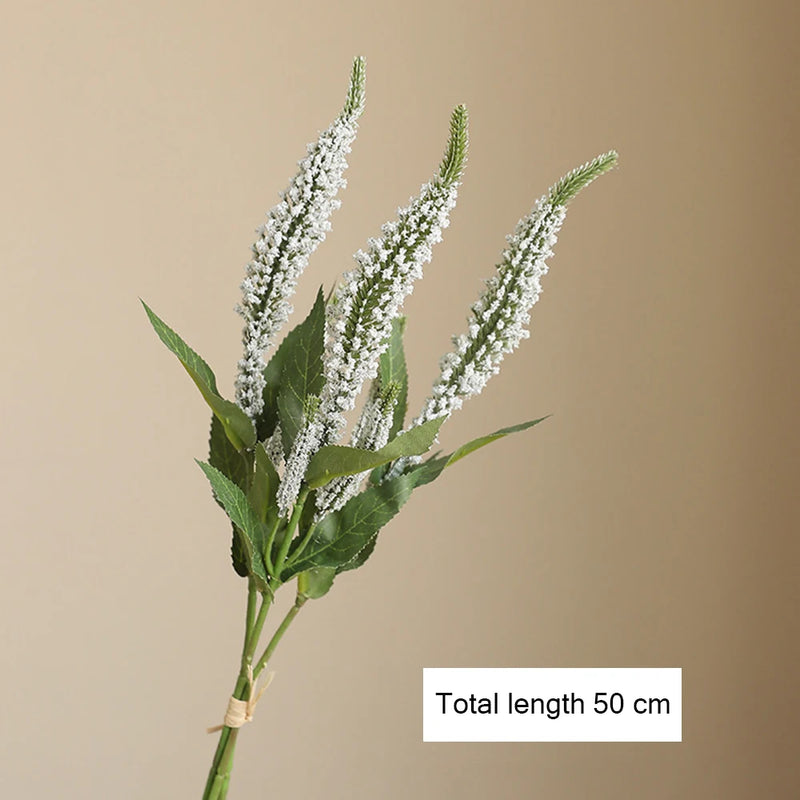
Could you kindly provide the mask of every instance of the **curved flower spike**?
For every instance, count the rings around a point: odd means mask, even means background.
[[[573,170],[562,178],[541,198],[528,216],[520,220],[513,234],[506,239],[508,243],[496,273],[486,284],[486,288],[471,309],[467,332],[453,338],[454,350],[442,358],[440,375],[420,414],[411,425],[418,425],[428,420],[449,415],[460,407],[466,399],[481,392],[490,378],[499,372],[500,364],[506,354],[512,352],[529,333],[530,309],[538,299],[541,291],[540,278],[548,271],[547,262],[566,214],[566,205],[584,187],[614,166],[617,160],[617,152],[611,151]]]

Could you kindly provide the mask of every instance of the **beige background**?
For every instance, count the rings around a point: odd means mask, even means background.
[[[341,577],[330,596],[305,610],[274,660],[277,678],[240,742],[231,799],[291,796],[307,798],[787,798],[797,796],[798,345],[796,12],[790,2],[453,2],[343,3],[31,2],[8,5],[0,38],[2,108],[2,482],[0,794],[18,798],[198,798],[214,745],[203,729],[219,720],[236,671],[244,588],[229,568],[227,527],[192,459],[204,456],[208,413],[183,371],[150,332],[137,298],[143,297],[203,354],[230,388],[239,351],[240,320],[231,313],[254,232],[308,142],[339,111],[353,55],[368,57],[368,103],[335,230],[312,263],[297,299],[301,309],[350,262],[350,255],[431,173],[441,155],[450,107],[467,102],[473,123],[470,164],[452,226],[407,309],[413,409],[421,403],[443,353],[518,218],[563,171],[613,146],[622,166],[579,197],[566,222],[529,341],[442,434],[447,447],[514,421],[553,412],[545,425],[479,453],[417,496],[384,534],[369,568]],[[685,740],[680,744],[424,745],[421,741],[421,666],[683,666]]]

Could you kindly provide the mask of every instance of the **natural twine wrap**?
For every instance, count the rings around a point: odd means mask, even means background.
[[[250,689],[247,701],[230,696],[223,723],[206,729],[208,734],[215,733],[226,727],[237,729],[241,727],[246,723],[252,721],[255,708],[258,702],[274,678],[274,672],[267,673],[263,684],[256,693],[256,683],[253,678],[252,666],[247,667],[247,676]]]

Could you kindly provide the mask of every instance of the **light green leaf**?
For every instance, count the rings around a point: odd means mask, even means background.
[[[290,452],[295,436],[304,423],[304,415],[307,397],[320,395],[324,384],[323,364],[325,315],[325,303],[322,289],[320,289],[308,317],[287,336],[287,351],[284,357],[277,403],[284,449],[286,453]]]
[[[307,470],[305,480],[311,489],[317,488],[337,477],[361,473],[390,462],[404,456],[421,455],[429,450],[445,418],[438,418],[427,422],[397,436],[384,447],[376,451],[371,451],[335,445],[324,446],[312,457]]]
[[[294,574],[316,567],[331,567],[340,570],[356,568],[346,566],[358,556],[387,522],[396,515],[416,487],[434,480],[444,468],[446,459],[439,459],[418,465],[404,474],[376,486],[372,486],[349,500],[342,509],[326,516],[318,523],[306,548],[297,562],[291,564],[282,577],[284,580]]]
[[[197,386],[207,403],[222,424],[226,434],[237,450],[252,446],[256,440],[255,430],[252,423],[245,413],[235,404],[222,398],[218,393],[214,374],[206,362],[193,350],[142,301],[143,306],[154,329],[161,340],[172,353],[176,355]]]
[[[331,588],[336,575],[336,569],[331,567],[316,567],[303,572],[298,575],[298,594],[309,599],[317,599],[325,595]]]
[[[525,430],[547,419],[547,416],[541,418],[529,421],[495,431],[494,433],[477,438],[461,446],[448,457],[446,466],[450,466],[475,451],[491,443],[508,435]]]
[[[241,535],[239,542],[242,547],[242,553],[248,569],[248,574],[252,575],[260,591],[269,591],[267,574],[263,559],[266,534],[264,525],[258,518],[241,489],[214,467],[203,462],[196,461],[211,483],[214,494]]]

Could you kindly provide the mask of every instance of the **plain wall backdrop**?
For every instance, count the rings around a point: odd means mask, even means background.
[[[208,360],[229,395],[240,350],[240,319],[232,313],[254,232],[316,134],[339,112],[353,56],[367,56],[367,103],[335,227],[306,272],[294,305],[304,315],[320,283],[330,287],[368,237],[429,178],[441,158],[451,107],[464,101],[472,114],[470,159],[453,222],[407,307],[412,411],[420,405],[449,345],[517,220],[563,172],[613,147],[621,164],[573,202],[533,318],[532,337],[442,431],[444,448],[516,421],[553,413],[546,423],[476,454],[418,493],[385,531],[365,570],[341,576],[329,596],[306,607],[272,662],[277,676],[239,742],[230,798],[559,798],[790,798],[798,793],[798,377],[797,4],[786,2],[468,2],[408,0],[404,2],[30,2],[8,6],[0,35],[0,176],[3,555],[0,559],[0,762],[3,797],[129,800],[200,797],[215,741],[203,731],[220,720],[237,671],[245,586],[230,570],[228,528],[192,458],[205,458],[209,412],[178,363],[153,336],[138,300],[141,296]],[[422,744],[422,666],[679,666],[684,668],[684,742],[673,744]]]

